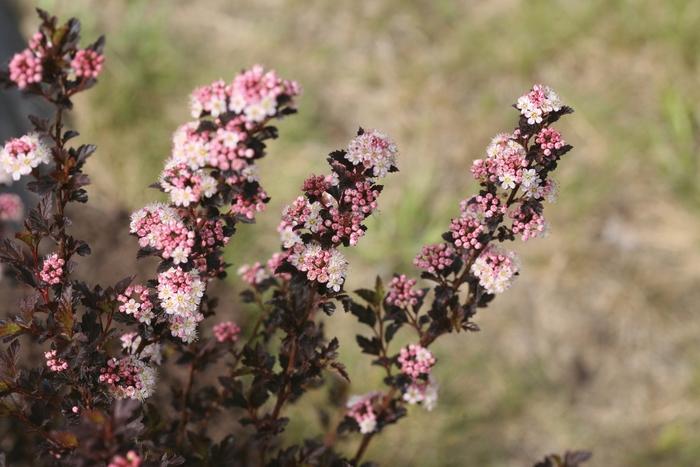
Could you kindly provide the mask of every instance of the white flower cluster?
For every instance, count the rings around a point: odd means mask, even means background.
[[[10,178],[15,181],[19,180],[22,176],[30,174],[32,170],[41,164],[45,164],[49,162],[51,157],[51,152],[49,148],[37,133],[31,133],[18,138],[9,140],[4,146],[0,152],[0,182],[5,183],[9,182]]]
[[[408,386],[403,395],[403,400],[409,404],[414,405],[420,403],[426,410],[431,411],[437,406],[438,396],[438,391],[439,387],[432,377],[431,377],[428,382],[415,382]]]
[[[551,112],[560,110],[562,106],[561,98],[549,87],[539,84],[533,86],[532,90],[526,94],[518,98],[516,106],[521,112],[522,115],[526,117],[529,124],[541,123],[544,115]]]
[[[289,262],[299,270],[306,273],[308,279],[312,281],[316,281],[337,292],[340,290],[344,282],[348,267],[348,262],[343,254],[335,248],[328,250],[323,249],[319,243],[313,243],[309,245],[296,244],[289,258]]]
[[[157,287],[158,297],[164,310],[167,314],[180,315],[192,314],[198,311],[201,300],[206,288],[196,272],[192,271],[185,272],[180,267],[174,267],[158,275],[158,283]]]
[[[363,164],[366,169],[372,169],[372,172],[375,177],[384,177],[388,174],[390,167],[395,166],[398,153],[397,146],[388,136],[377,130],[369,130],[356,137],[349,143],[345,158],[354,165]]]
[[[478,278],[481,286],[490,294],[502,293],[510,287],[515,276],[519,269],[519,262],[514,252],[505,252],[494,246],[492,244],[484,250],[474,262],[471,268],[471,273]]]

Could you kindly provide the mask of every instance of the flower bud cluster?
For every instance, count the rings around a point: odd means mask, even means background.
[[[9,63],[9,78],[20,90],[44,82],[44,71],[49,70],[48,74],[55,73],[55,68],[59,67],[72,82],[79,86],[83,80],[96,79],[101,72],[105,59],[101,52],[102,45],[99,41],[88,48],[80,49],[74,46],[66,50],[59,50],[53,42],[52,37],[48,36],[42,30],[32,35],[27,48],[13,56]]]
[[[418,304],[418,300],[423,296],[424,291],[420,289],[415,289],[416,281],[415,279],[410,279],[405,275],[396,275],[390,282],[386,300],[387,304],[400,308],[405,310]]]
[[[128,398],[142,401],[149,397],[155,391],[156,376],[156,372],[154,368],[134,356],[128,356],[120,359],[112,358],[108,360],[106,366],[100,369],[100,374],[98,381],[108,386],[111,394],[118,399],[124,399]]]
[[[56,285],[61,282],[61,278],[64,272],[65,261],[56,253],[52,253],[45,258],[43,262],[42,268],[39,274],[40,279],[47,284],[52,285]]]
[[[376,407],[382,398],[382,394],[378,392],[371,392],[364,395],[351,397],[346,404],[347,409],[346,416],[354,420],[358,426],[360,433],[367,434],[374,432],[377,427],[377,412]]]

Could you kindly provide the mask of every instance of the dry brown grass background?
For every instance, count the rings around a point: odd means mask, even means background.
[[[234,263],[265,258],[277,248],[274,229],[282,206],[295,196],[305,175],[323,170],[325,153],[346,143],[359,125],[380,128],[395,137],[401,151],[400,173],[387,181],[379,215],[371,221],[367,237],[351,254],[350,288],[371,283],[377,271],[386,278],[395,270],[416,275],[409,262],[422,243],[436,241],[457,209],[457,202],[476,189],[468,170],[494,134],[513,128],[516,114],[509,105],[535,81],[552,85],[577,112],[560,125],[573,150],[559,169],[560,202],[549,207],[550,237],[519,245],[524,269],[515,286],[479,315],[480,334],[449,336],[436,344],[441,404],[429,415],[418,408],[374,442],[368,456],[387,465],[473,466],[523,466],[548,452],[570,447],[594,450],[593,466],[696,466],[700,455],[700,321],[698,317],[700,262],[698,164],[700,141],[700,2],[689,0],[447,1],[358,0],[347,2],[313,0],[171,1],[64,0],[38,2],[60,15],[79,15],[90,31],[108,33],[107,66],[102,84],[79,104],[75,123],[85,138],[101,148],[89,168],[95,182],[90,195],[104,212],[137,207],[158,195],[143,188],[157,176],[175,127],[188,118],[187,95],[191,88],[260,62],[300,81],[305,87],[299,114],[280,125],[281,138],[272,144],[261,175],[274,201],[256,226],[244,227],[229,249]],[[354,349],[352,320],[340,313],[328,320],[331,331],[341,335],[344,355],[360,392],[376,385],[382,376]],[[292,425],[291,439],[317,432],[313,404],[325,396],[318,392],[292,412],[302,420]],[[27,2],[21,2],[27,32],[35,22]]]

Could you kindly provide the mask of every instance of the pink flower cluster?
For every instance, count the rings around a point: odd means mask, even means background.
[[[381,175],[374,171],[386,160],[388,164],[386,172],[382,170],[381,176],[387,175],[389,166],[395,171],[397,147],[377,130],[361,131],[349,144],[347,150],[331,154],[330,163],[333,172],[327,176],[310,176],[302,186],[305,196],[300,196],[283,210],[281,222],[278,227],[283,248],[289,254],[286,260],[300,271],[306,273],[307,279],[324,284],[333,291],[340,291],[344,282],[347,269],[347,260],[337,249],[341,245],[356,245],[367,229],[362,223],[377,207],[377,199],[382,187],[374,184],[373,177]]]
[[[526,209],[522,205],[508,213],[512,220],[512,230],[514,234],[520,234],[523,241],[526,241],[531,238],[544,237],[547,233],[548,229],[548,225],[543,216],[531,209]]]
[[[429,245],[422,247],[421,253],[415,257],[413,263],[419,268],[432,274],[439,274],[451,266],[454,260],[455,252],[448,244],[444,243]]]
[[[150,247],[162,252],[163,258],[167,259],[171,258],[175,264],[187,263],[193,246],[195,242],[195,233],[188,229],[181,219],[176,209],[160,203],[153,203],[133,213],[131,217],[130,232],[136,234],[139,238],[139,246],[144,247]]]
[[[409,308],[417,305],[418,301],[423,295],[424,291],[420,289],[414,289],[416,283],[416,279],[410,279],[405,275],[397,275],[390,282],[386,300],[388,304],[405,310]]]
[[[547,127],[540,130],[535,137],[535,141],[539,146],[545,156],[551,156],[553,152],[563,147],[566,143],[559,132],[555,128]]]
[[[321,175],[312,175],[303,182],[302,189],[308,196],[313,197],[319,198],[331,187],[333,183],[328,177]]]
[[[393,166],[395,168],[398,150],[393,141],[383,133],[377,130],[370,130],[362,133],[352,140],[349,145],[345,157],[354,165],[362,164],[365,169],[370,170],[373,176],[382,178],[386,176]]]
[[[357,423],[360,433],[367,434],[374,432],[377,427],[377,414],[375,410],[375,405],[381,401],[382,394],[378,392],[371,392],[364,395],[351,397],[346,404],[347,409],[346,416],[352,419]]]
[[[213,328],[213,332],[216,339],[219,343],[229,342],[233,343],[237,341],[240,335],[241,329],[238,325],[231,321],[227,321],[216,324]]]
[[[149,295],[149,289],[141,285],[134,285],[126,288],[123,294],[118,295],[117,301],[121,303],[119,306],[119,311],[132,316],[141,323],[150,324],[154,316],[153,309],[154,307]]]
[[[16,84],[19,89],[24,89],[31,84],[38,83],[42,81],[43,68],[42,63],[42,56],[37,54],[30,49],[27,49],[14,55],[9,64],[10,79]]]
[[[302,92],[297,82],[280,79],[274,71],[265,71],[261,65],[255,65],[251,69],[243,71],[235,77],[232,83],[227,85],[223,80],[217,81],[208,86],[204,86],[197,89],[192,93],[190,100],[192,117],[199,118],[206,115],[210,115],[215,118],[229,112],[239,115],[244,116],[249,128],[279,114],[282,108]]]
[[[537,83],[528,93],[517,99],[516,107],[527,120],[530,125],[541,123],[545,115],[551,112],[560,110],[562,106],[560,98],[551,88]]]
[[[203,283],[196,272],[192,271],[185,271],[179,267],[173,267],[159,274],[157,287],[158,297],[164,310],[168,314],[183,315],[197,312],[205,287]]]
[[[370,182],[364,181],[365,182],[359,181],[353,187],[346,190],[343,195],[343,202],[354,212],[361,213],[367,216],[377,209],[377,199],[380,193]]]
[[[462,216],[451,221],[450,230],[452,236],[452,240],[455,246],[463,250],[478,250],[482,248],[488,231],[486,226],[481,223],[477,218],[470,216]]]
[[[98,77],[101,71],[105,60],[104,56],[91,49],[82,49],[77,51],[70,65],[75,75],[80,78],[95,79]]]
[[[50,150],[37,133],[30,133],[19,138],[15,138],[8,141],[0,152],[0,170],[11,176],[13,180],[18,181],[22,176],[30,174],[32,170],[42,164],[49,163],[51,156]]]
[[[499,197],[491,193],[486,193],[482,195],[480,194],[464,200],[460,204],[460,209],[463,217],[473,217],[483,222],[486,220],[505,213],[506,209]]]
[[[115,398],[120,399],[130,398],[142,401],[151,396],[155,390],[156,378],[156,373],[154,369],[142,361],[132,356],[128,356],[120,359],[112,358],[107,361],[107,365],[100,369],[100,375],[97,381],[108,385],[111,393]]]
[[[352,246],[356,245],[361,237],[364,236],[365,231],[362,224],[364,220],[364,216],[355,211],[343,212],[333,206],[329,211],[330,218],[323,220],[323,227],[332,233],[331,240],[334,244],[339,244],[346,240]]]
[[[113,457],[107,467],[140,467],[142,462],[141,458],[135,451],[131,450],[125,455],[127,456],[116,455]]]
[[[164,191],[170,194],[171,203],[175,205],[187,207],[193,204],[199,203],[202,199],[211,197],[217,193],[218,189],[218,184],[217,180],[206,173],[202,170],[192,170],[188,164],[171,160],[166,166],[160,177],[160,184]]]
[[[288,259],[290,263],[300,271],[305,272],[308,280],[317,282],[336,292],[340,291],[345,279],[348,263],[343,254],[338,250],[334,248],[330,249],[323,249],[319,243],[312,243],[308,245],[300,244],[295,245]]]
[[[398,361],[401,371],[413,380],[425,380],[429,377],[430,372],[436,361],[432,353],[426,348],[416,344],[410,344],[400,350]]]
[[[206,287],[195,271],[185,271],[178,267],[174,267],[163,272],[158,275],[157,291],[161,306],[169,317],[171,334],[187,343],[193,342],[197,337],[197,324],[204,318],[198,310]]]
[[[523,170],[528,167],[529,162],[526,157],[525,148],[519,143],[513,139],[513,135],[505,134],[500,134],[494,137],[487,149],[487,158],[474,160],[471,171],[475,179],[482,183],[488,182],[497,183],[503,190],[512,189],[522,182]]]
[[[68,363],[64,360],[58,357],[57,356],[57,350],[51,350],[44,353],[46,364],[50,371],[55,372],[60,372],[65,371],[68,367]]]
[[[479,256],[474,262],[471,268],[471,273],[478,278],[480,284],[489,294],[494,294],[503,292],[509,288],[519,269],[519,263],[517,257],[514,252],[505,252],[493,245],[489,245]]]
[[[236,195],[230,208],[232,213],[242,216],[250,220],[255,219],[255,214],[264,210],[269,199],[266,192],[261,188],[260,187],[251,195],[242,192],[237,194]]]
[[[9,64],[9,76],[19,89],[24,89],[33,84],[40,83],[43,78],[43,73],[45,66],[44,60],[51,57],[49,51],[53,47],[51,38],[45,37],[42,32],[36,32],[29,41],[28,48],[14,55]],[[58,62],[52,65],[64,66],[63,64],[69,60],[70,71],[77,78],[97,78],[103,68],[104,56],[93,49],[80,49],[73,54],[72,50],[67,56],[62,56]]]
[[[42,269],[39,273],[40,279],[47,284],[52,285],[60,284],[63,273],[63,268],[66,262],[55,253],[46,256],[43,262]]]
[[[2,193],[0,196],[0,221],[7,221],[18,222],[23,219],[23,211],[24,207],[21,198],[17,195],[13,193]]]

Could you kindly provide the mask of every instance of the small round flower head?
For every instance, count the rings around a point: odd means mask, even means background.
[[[125,455],[127,456],[116,455],[113,457],[107,467],[141,467],[142,461],[141,457],[134,451],[132,450]]]
[[[519,263],[514,252],[505,252],[493,245],[489,245],[479,256],[474,262],[471,268],[471,273],[478,278],[481,286],[490,294],[502,293],[510,287],[519,269]]]
[[[178,315],[173,315],[169,317],[171,336],[180,338],[183,342],[188,343],[194,342],[198,338],[197,329],[198,323],[202,321],[204,318],[202,314],[198,312],[191,313],[187,313]]]
[[[557,150],[563,147],[566,143],[559,132],[553,128],[548,127],[540,130],[535,137],[535,141],[539,146],[544,156],[549,157]]]
[[[160,176],[160,184],[164,191],[170,194],[171,201],[174,205],[187,207],[191,204],[199,203],[202,199],[212,197],[218,190],[218,181],[206,173],[202,170],[192,170],[187,163],[170,160],[163,171]]]
[[[152,395],[155,389],[156,379],[156,373],[155,369],[137,358],[129,356],[120,359],[112,358],[107,361],[107,365],[100,369],[100,375],[97,381],[108,385],[112,396],[118,399],[124,399],[128,398],[143,401]]]
[[[210,158],[210,141],[211,137],[210,132],[205,131],[199,132],[197,130],[199,125],[198,122],[189,122],[179,127],[175,132],[173,136],[172,159],[174,163],[184,163],[192,170],[196,170],[207,165]]]
[[[411,405],[420,404],[428,411],[432,411],[437,406],[438,392],[438,385],[431,376],[428,381],[416,381],[412,383],[405,389],[402,397],[404,401]]]
[[[478,250],[482,248],[484,239],[488,231],[487,227],[476,217],[468,216],[462,216],[451,221],[450,230],[453,242],[458,249],[465,250]]]
[[[398,361],[402,373],[406,374],[414,380],[422,379],[425,380],[430,374],[430,372],[436,361],[432,353],[426,348],[416,344],[410,344],[400,350]]]
[[[345,205],[350,207],[353,212],[359,213],[367,217],[377,208],[377,199],[380,193],[371,183],[358,181],[353,188],[345,189],[342,200]]]
[[[227,90],[230,97],[228,107],[230,111],[244,115],[249,126],[253,126],[279,114],[284,106],[292,106],[294,97],[300,94],[301,88],[296,82],[280,79],[273,70],[265,71],[261,65],[255,65],[250,69],[242,72],[236,76]]]
[[[181,220],[176,210],[166,205],[159,203],[153,203],[133,213],[131,217],[130,232],[138,236],[140,247],[150,247],[161,251],[164,259],[172,258],[175,264],[187,263],[188,259],[195,241],[195,233],[189,230]]]
[[[319,197],[331,187],[331,184],[327,177],[321,175],[317,176],[313,175],[306,179],[303,183],[302,189],[307,195],[315,197]]]
[[[149,324],[154,317],[153,308],[153,304],[150,298],[148,288],[141,285],[134,285],[126,288],[123,294],[117,295],[117,300],[120,304],[119,311],[126,314],[131,315],[141,323]]]
[[[512,135],[506,134],[499,134],[493,138],[490,144],[487,148],[487,159],[478,159],[474,161],[471,171],[473,175],[479,182],[484,183],[488,182],[496,184],[506,190],[515,188],[516,184],[521,183],[522,172],[528,165],[525,149],[522,145],[514,140]]]
[[[17,195],[13,193],[2,193],[0,196],[0,221],[5,221],[18,222],[22,220],[24,207],[21,198]]]
[[[525,209],[522,205],[508,213],[509,216],[512,220],[512,224],[511,228],[514,234],[520,234],[523,241],[526,241],[532,238],[545,237],[548,231],[548,225],[544,217],[531,209]]]
[[[49,255],[44,259],[41,271],[39,273],[40,279],[47,284],[52,285],[60,284],[63,273],[63,268],[66,262],[55,253]]]
[[[244,265],[239,268],[237,272],[244,282],[251,286],[256,286],[263,282],[264,280],[268,278],[268,275],[264,268],[259,261],[251,265]]]
[[[377,427],[377,416],[374,405],[378,403],[381,397],[381,393],[377,392],[371,392],[364,395],[351,397],[346,404],[347,411],[346,416],[352,419],[357,423],[360,433],[367,434],[374,432]]]
[[[50,149],[46,145],[38,134],[34,133],[30,133],[19,138],[12,139],[7,142],[0,153],[0,166],[4,172],[12,177],[13,180],[19,180],[21,176],[29,174],[32,170],[41,164],[49,162],[51,155]]]
[[[346,153],[346,159],[354,165],[362,164],[365,169],[371,169],[373,176],[382,178],[386,176],[392,166],[396,166],[396,161],[398,150],[393,141],[385,134],[377,130],[368,130],[354,138],[349,144]]]
[[[361,237],[366,233],[362,223],[364,216],[353,211],[347,212],[343,212],[335,207],[329,209],[330,218],[323,221],[323,225],[325,229],[331,232],[331,240],[336,246],[347,241],[349,245],[355,246]]]
[[[172,267],[158,275],[158,283],[157,287],[158,297],[161,302],[162,309],[169,315],[183,316],[192,314],[197,312],[206,287],[195,271],[184,271],[179,267]]]
[[[105,60],[104,56],[91,49],[83,49],[78,50],[71,62],[71,68],[77,78],[96,79],[99,75],[102,69]]]
[[[516,106],[527,120],[530,125],[541,123],[544,116],[551,112],[560,110],[562,106],[560,98],[550,87],[539,84],[535,84],[529,93],[518,98]]]
[[[58,357],[57,356],[57,350],[51,350],[44,353],[46,361],[46,365],[50,371],[55,372],[60,372],[65,371],[68,367],[68,363],[64,360]]]
[[[217,246],[225,246],[228,242],[230,238],[224,231],[224,221],[220,219],[212,220],[197,219],[197,223],[201,223],[199,231],[199,239],[201,247],[207,249],[207,248],[211,249]]]
[[[429,245],[423,247],[420,254],[415,257],[413,263],[419,268],[432,274],[438,274],[451,266],[454,260],[455,251],[448,245],[444,243]]]
[[[219,343],[229,342],[233,343],[237,341],[239,337],[241,330],[238,325],[231,321],[227,321],[216,324],[213,328],[213,332],[216,339]]]
[[[324,284],[335,292],[339,292],[344,282],[347,270],[348,263],[343,254],[335,248],[328,250],[322,248],[320,244],[316,243],[308,245],[297,245],[289,257],[289,262],[301,272],[305,272],[308,280]]]
[[[23,89],[32,84],[41,82],[43,70],[41,57],[37,56],[31,49],[27,49],[14,55],[9,64],[9,78],[15,83],[19,89]]]
[[[417,305],[418,301],[423,295],[424,291],[419,289],[415,289],[416,281],[415,279],[410,279],[405,275],[396,275],[391,281],[389,285],[389,289],[387,294],[386,301],[389,305],[395,306],[404,310]]]
[[[257,191],[252,196],[247,196],[243,193],[239,193],[235,195],[231,206],[231,213],[244,217],[251,220],[255,218],[255,214],[264,210],[269,199],[266,193],[262,188],[258,187]]]
[[[460,204],[460,208],[462,217],[469,217],[477,219],[482,222],[492,218],[497,215],[505,213],[506,209],[499,197],[491,193],[486,193],[486,194],[474,196],[468,199],[463,200]]]

